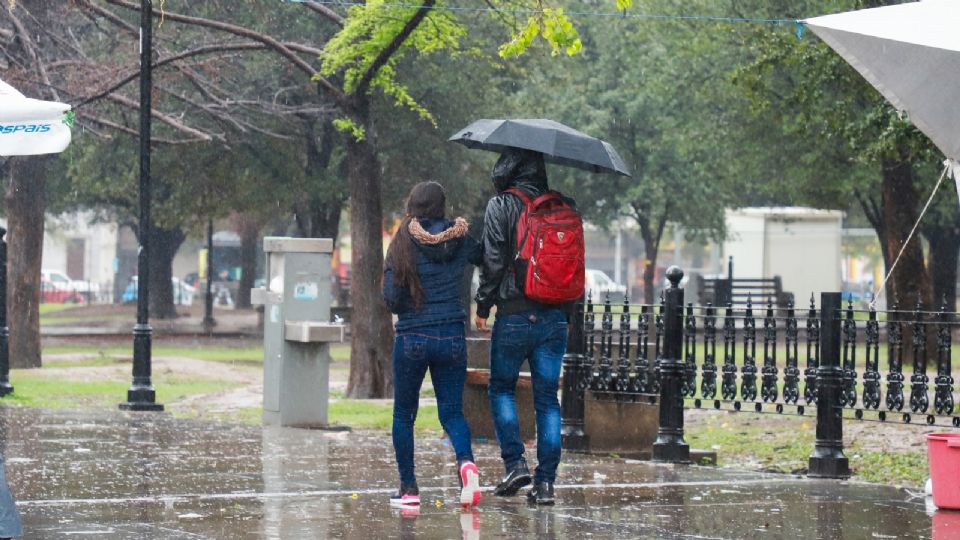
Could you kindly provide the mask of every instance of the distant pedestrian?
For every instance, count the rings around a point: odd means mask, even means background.
[[[450,220],[445,216],[445,192],[437,182],[422,182],[413,187],[406,201],[406,214],[387,252],[383,281],[383,296],[391,311],[398,315],[393,355],[394,407],[392,435],[400,478],[400,489],[391,498],[391,505],[416,506],[420,504],[419,491],[414,471],[414,425],[418,410],[420,389],[426,372],[429,368],[437,401],[439,419],[453,446],[457,462],[461,489],[460,502],[463,507],[474,506],[480,502],[479,471],[474,463],[470,431],[461,409],[467,362],[465,336],[467,314],[462,301],[464,294],[464,273],[468,263],[480,263],[480,245],[467,235],[467,222],[461,218]]]
[[[4,458],[0,454],[0,538],[11,538],[23,536],[23,533],[20,516],[6,480],[5,465]]]
[[[487,332],[487,322],[492,306],[497,306],[490,353],[489,399],[506,475],[493,494],[500,496],[512,496],[532,481],[526,461],[515,400],[515,393],[522,362],[528,361],[532,378],[537,437],[537,465],[528,499],[538,504],[553,504],[556,473],[561,457],[561,421],[558,391],[561,365],[567,342],[567,314],[571,305],[562,303],[583,295],[583,257],[582,222],[571,200],[548,190],[543,154],[529,150],[507,149],[493,168],[492,180],[498,193],[488,202],[485,214],[482,246],[483,258],[477,295],[476,327]],[[553,253],[553,257],[540,257],[545,253]],[[536,233],[533,223],[540,227]]]

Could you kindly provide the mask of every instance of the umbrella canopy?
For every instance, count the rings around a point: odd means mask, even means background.
[[[593,172],[610,172],[630,176],[630,171],[618,153],[609,143],[588,135],[555,121],[544,119],[481,119],[472,123],[452,136],[449,140],[470,147],[497,152],[501,152],[508,148],[516,148],[536,151],[543,153],[546,161],[562,165],[575,167]]]
[[[0,156],[29,155],[36,155],[62,152],[71,142],[71,134],[66,115],[70,108],[68,104],[27,98],[5,82],[0,81]]]
[[[907,113],[910,120],[922,131],[952,160],[960,162],[960,78],[960,2],[953,0],[927,0],[830,15],[805,20],[806,25],[855,68],[898,109]]]
[[[945,177],[952,173],[960,196],[960,106],[960,34],[960,0],[926,0],[842,13],[808,19],[803,22],[879,90],[883,96],[907,116],[947,156],[944,171],[874,297],[873,303],[889,278]]]

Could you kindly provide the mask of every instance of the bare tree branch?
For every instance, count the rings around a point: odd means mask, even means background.
[[[354,94],[359,95],[366,93],[373,79],[382,67],[388,62],[391,57],[402,45],[405,41],[419,25],[435,4],[437,0],[425,0],[418,10],[399,33],[394,38],[390,44],[382,50],[374,60],[357,85]]]
[[[195,56],[237,50],[248,50],[267,49],[266,45],[258,43],[241,43],[237,44],[225,44],[208,46],[190,50],[167,58],[161,59],[154,63],[152,67],[156,68],[176,61]],[[73,106],[78,108],[103,98],[116,91],[139,77],[139,69],[134,70],[124,78],[103,91],[91,96],[85,98]]]
[[[128,134],[136,138],[140,135],[138,130],[89,113],[90,112],[83,112],[77,116],[82,118],[111,129]],[[190,144],[200,142],[204,142],[210,139],[196,139],[198,138],[177,140],[151,136],[151,143],[162,144]]]
[[[91,10],[107,19],[114,24],[125,30],[128,33],[138,38],[139,40],[139,28],[129,23],[109,10],[103,8],[94,4],[88,0],[81,0],[81,4]]]
[[[50,79],[43,62],[41,62],[34,43],[29,33],[20,20],[18,16],[14,13],[14,9],[9,9],[6,12],[14,26],[26,51],[39,73],[44,84],[52,93],[54,99],[59,102],[59,94],[53,86]]]
[[[150,112],[153,117],[177,130],[195,136],[198,140],[207,141],[213,140],[213,136],[186,125],[170,116],[155,109]],[[109,94],[106,98],[119,104],[135,109],[139,109],[139,102],[117,94]]]
[[[322,15],[342,28],[344,26],[345,22],[344,18],[330,8],[309,0],[301,2],[301,3],[312,10]]]
[[[318,70],[298,56],[294,50],[272,37],[245,27],[198,17],[188,16],[165,10],[164,15],[165,19],[192,25],[210,28],[247,38],[265,44],[286,58],[301,70],[312,77],[338,102],[345,103],[345,97],[342,91],[326,79],[318,75]],[[139,6],[123,0],[105,0],[107,3],[139,12]],[[154,11],[154,16],[159,18],[160,14]]]

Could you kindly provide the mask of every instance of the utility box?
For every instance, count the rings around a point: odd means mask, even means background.
[[[330,323],[331,294],[330,289],[333,240],[278,237],[265,237],[262,246],[266,257],[266,286],[251,290],[252,303],[264,306],[264,362],[263,421],[265,425],[318,428],[328,427],[328,416],[330,344],[344,341],[344,326]]]

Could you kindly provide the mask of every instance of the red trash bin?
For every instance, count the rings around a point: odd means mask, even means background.
[[[941,509],[947,509],[960,510],[960,433],[934,433],[927,435],[928,447],[928,459],[932,483],[934,504]]]

